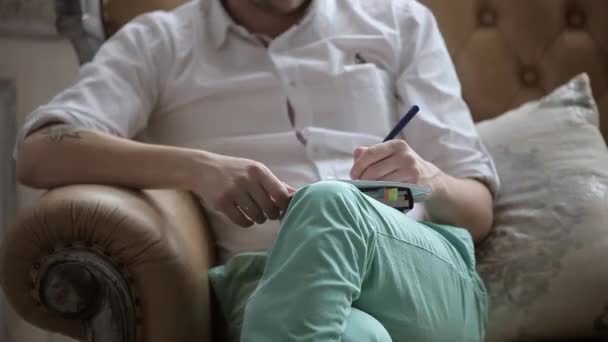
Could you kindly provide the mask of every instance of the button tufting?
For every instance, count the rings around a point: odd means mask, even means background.
[[[571,28],[576,29],[580,29],[584,27],[586,22],[586,16],[582,11],[578,10],[569,10],[566,16],[567,25]]]
[[[525,85],[529,86],[533,86],[537,84],[539,82],[540,78],[538,71],[532,68],[527,68],[523,70],[522,75],[522,81]]]
[[[485,9],[480,12],[479,18],[479,22],[481,26],[489,27],[494,26],[496,25],[497,17],[497,13],[493,10],[489,9]]]

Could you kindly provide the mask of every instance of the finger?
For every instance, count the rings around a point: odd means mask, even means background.
[[[364,151],[361,154],[355,161],[352,169],[351,170],[351,179],[360,179],[361,175],[365,172],[368,167],[390,156],[393,152],[392,148],[390,143],[381,143],[368,148]]]
[[[297,189],[296,189],[289,185],[285,183],[282,184],[286,187],[288,195],[291,195],[295,193],[296,191],[297,193]]]
[[[379,181],[392,181],[405,182],[409,182],[414,183],[410,174],[407,169],[401,168],[398,169],[384,176],[377,179]]]
[[[287,212],[287,209],[293,197],[293,196],[297,191],[298,190],[285,183],[282,183],[286,186],[288,193],[288,198],[287,203],[285,207],[285,209],[281,210],[280,217],[279,219],[282,219]]]
[[[367,148],[363,147],[358,147],[354,150],[353,155],[355,160],[357,160],[361,155]]]
[[[272,199],[270,195],[265,191],[259,183],[255,182],[254,183],[250,183],[249,192],[251,196],[257,205],[269,219],[274,220],[278,219],[280,215],[280,210]],[[261,223],[257,221],[257,219],[256,222]]]
[[[298,191],[299,190],[295,188],[288,184],[284,182],[282,182],[282,183],[286,190],[288,195],[291,195]]]
[[[360,177],[360,179],[367,180],[378,180],[387,175],[388,175],[402,167],[402,161],[397,155],[393,155],[374,164],[373,164],[366,169]]]
[[[264,214],[264,212],[253,197],[253,195],[247,192],[243,188],[243,192],[235,199],[235,204],[252,220],[259,224],[260,224],[266,221],[266,217]]]
[[[218,209],[233,222],[238,225],[245,228],[251,227],[253,225],[253,221],[246,217],[244,213],[231,203],[227,202],[227,203],[221,205]]]
[[[268,170],[264,174],[260,179],[260,183],[265,192],[270,195],[273,200],[278,208],[282,211],[286,210],[289,203],[290,193],[289,195],[288,187],[284,185],[284,183],[280,181]]]

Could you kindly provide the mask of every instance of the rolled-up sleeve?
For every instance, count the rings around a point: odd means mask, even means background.
[[[60,122],[113,134],[121,137],[132,138],[146,126],[150,114],[155,108],[162,86],[162,73],[171,57],[168,49],[162,24],[164,13],[158,12],[141,16],[125,26],[101,47],[93,61],[83,66],[78,79],[74,84],[54,97],[48,104],[41,106],[27,116],[17,138],[15,153],[16,158],[19,145],[31,131],[51,122]]]
[[[422,112],[403,130],[403,137],[414,150],[424,159],[433,163],[445,172],[455,177],[477,179],[485,183],[495,195],[498,191],[499,181],[493,161],[480,139],[477,132],[468,107],[462,97],[461,88],[454,66],[434,16],[427,8],[415,1],[402,2],[401,13],[407,17],[402,19],[401,46],[401,73],[397,80],[397,92],[400,99],[400,112],[403,113],[415,104],[420,106]]]

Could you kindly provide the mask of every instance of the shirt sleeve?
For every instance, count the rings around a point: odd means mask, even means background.
[[[163,18],[166,14],[158,12],[141,16],[125,26],[102,46],[93,61],[83,66],[78,79],[73,85],[57,95],[47,104],[39,107],[27,116],[18,135],[14,153],[16,158],[19,144],[24,140],[28,133],[48,123],[56,121],[109,133],[126,138],[132,138],[147,125],[150,114],[155,108],[161,89],[162,70],[167,70],[165,65],[171,57],[167,48],[162,27]]]
[[[445,172],[455,177],[478,179],[488,186],[494,195],[499,189],[499,179],[492,159],[478,136],[470,111],[462,96],[460,84],[455,69],[436,21],[430,10],[415,1],[398,1],[404,7],[398,11],[407,17],[401,20],[401,62],[400,73],[397,79],[397,94],[400,100],[399,113],[406,113],[412,105],[419,105],[421,111],[403,131],[402,136],[421,157],[437,166]]]

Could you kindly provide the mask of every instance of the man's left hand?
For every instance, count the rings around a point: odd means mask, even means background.
[[[441,170],[433,164],[425,160],[421,157],[403,140],[396,139],[369,147],[358,147],[354,152],[354,164],[351,171],[351,178],[354,180],[369,180],[406,182],[429,187],[434,190],[438,186],[443,174]]]

